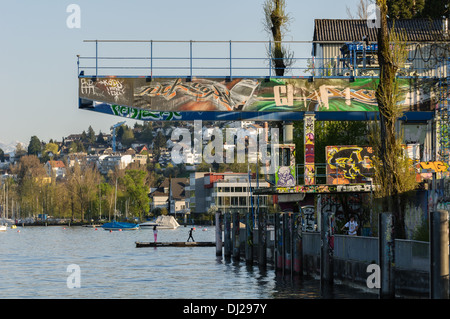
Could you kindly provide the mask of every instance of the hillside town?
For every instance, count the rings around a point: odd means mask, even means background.
[[[175,128],[192,129],[192,123],[186,122],[163,124],[149,122],[142,124],[136,123],[133,128],[123,125],[107,134],[101,132],[95,133],[91,126],[80,134],[73,134],[63,137],[61,141],[52,140],[48,142],[40,141],[36,136],[32,136],[28,145],[17,144],[15,152],[5,153],[0,148],[0,167],[2,191],[0,195],[2,209],[7,219],[19,220],[28,222],[58,220],[75,220],[88,221],[92,220],[133,219],[141,220],[163,214],[170,214],[184,222],[195,222],[210,221],[213,211],[220,209],[227,210],[231,203],[235,209],[247,210],[249,206],[249,177],[246,164],[229,167],[225,164],[221,165],[211,165],[204,162],[196,165],[192,158],[187,158],[186,163],[174,164],[170,154],[175,142],[170,138]],[[140,205],[132,205],[139,195],[131,195],[130,185],[125,183],[124,176],[130,171],[138,171],[142,172]],[[261,125],[251,121],[223,123],[223,127],[261,128]],[[70,198],[71,206],[56,205],[58,198]],[[205,122],[202,127],[206,134],[214,128],[212,124]],[[261,205],[267,206],[267,196],[261,196]],[[250,183],[256,184],[256,174],[252,173]],[[202,140],[203,145],[207,145],[208,140]],[[265,181],[261,186],[269,186]],[[139,183],[135,179],[132,184]],[[226,192],[218,196],[218,192]]]

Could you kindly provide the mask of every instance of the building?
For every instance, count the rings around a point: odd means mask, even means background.
[[[44,167],[48,176],[50,177],[54,176],[57,178],[63,178],[66,174],[66,169],[65,165],[63,161],[57,160],[49,160],[51,161],[47,161]]]
[[[168,209],[168,213],[173,215],[180,214],[185,214],[187,206],[186,203],[186,196],[185,189],[189,184],[189,179],[185,178],[166,178],[159,186],[158,188],[149,194],[151,201],[150,210],[153,210],[157,208],[164,208]],[[170,199],[170,211],[168,203]]]
[[[256,208],[258,201],[258,196],[253,195],[253,202],[252,204],[250,193],[250,188],[255,189],[258,182],[254,173],[252,175],[249,183],[249,173],[239,173],[227,172],[223,173],[201,172],[191,173],[190,180],[190,184],[188,192],[188,202],[191,213],[206,213],[212,207],[216,207],[218,211],[225,212],[235,211],[244,212],[248,211],[252,206]],[[259,207],[265,209],[269,206],[269,195],[261,195],[259,198]],[[259,180],[259,188],[265,188],[271,186],[265,180]]]
[[[379,75],[377,52],[377,27],[369,27],[370,22],[363,19],[315,19],[312,53],[314,65],[314,75],[319,76],[375,76]],[[400,75],[409,76],[436,76],[438,71],[435,58],[440,56],[445,52],[435,44],[449,40],[446,20],[439,19],[435,20],[421,19],[406,19],[404,20],[388,21],[389,30],[394,26],[395,30],[402,32],[406,37],[409,53],[407,62]]]

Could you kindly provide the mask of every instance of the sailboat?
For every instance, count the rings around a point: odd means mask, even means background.
[[[118,222],[114,220],[112,222],[106,223],[102,226],[103,229],[109,231],[118,231],[135,230],[139,229],[139,225],[137,224],[130,223],[126,222]],[[114,217],[115,217],[116,208],[117,196],[117,178],[116,181],[115,198]]]
[[[7,200],[8,194],[6,191],[6,184],[7,183],[3,184],[3,190],[5,201],[1,208],[2,212],[2,222],[0,225],[0,231],[4,232],[5,231],[7,230],[7,225],[5,222],[5,204],[7,208],[7,206],[8,198]]]

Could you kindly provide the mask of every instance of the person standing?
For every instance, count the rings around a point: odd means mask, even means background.
[[[341,229],[342,230],[344,230],[344,228],[348,228],[348,235],[353,235],[351,236],[357,235],[358,225],[358,223],[354,220],[354,216],[351,216],[350,219],[350,221],[345,224]]]
[[[194,243],[195,241],[192,235],[193,229],[192,227],[189,232],[189,237],[187,241],[188,243],[191,238]]]
[[[157,241],[157,234],[158,232],[156,224],[153,228],[154,240],[155,244]]]

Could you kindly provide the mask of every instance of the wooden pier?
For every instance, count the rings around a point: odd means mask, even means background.
[[[137,248],[146,247],[215,247],[215,242],[155,242],[135,242]]]

